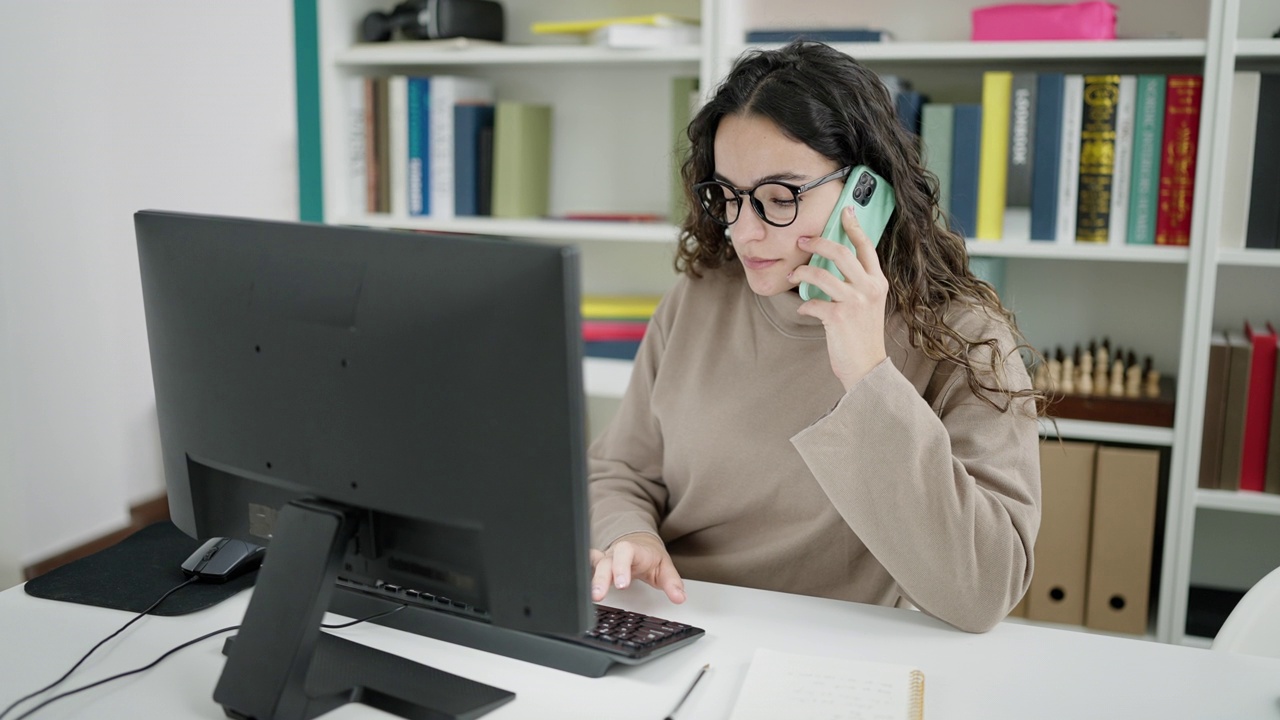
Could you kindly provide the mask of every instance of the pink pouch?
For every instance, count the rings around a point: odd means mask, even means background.
[[[1048,5],[1024,3],[1006,4],[977,8],[972,11],[972,40],[979,41],[1001,40],[1103,40],[1116,38],[1116,6],[1110,2],[1090,0],[1084,2]]]

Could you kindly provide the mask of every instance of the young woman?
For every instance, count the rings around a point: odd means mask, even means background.
[[[912,606],[966,631],[986,631],[1004,617],[1029,587],[1040,500],[1037,412],[1013,319],[989,286],[970,273],[963,238],[947,229],[937,206],[936,180],[924,170],[914,137],[900,126],[889,94],[874,73],[824,44],[798,42],[776,51],[755,51],[743,56],[687,129],[692,148],[682,167],[691,209],[683,224],[676,266],[681,275],[652,318],[619,412],[589,452],[595,600],[603,600],[610,585],[625,587],[637,578],[663,590],[674,603],[685,599],[682,577],[885,605]],[[854,249],[820,237],[849,172],[854,165],[868,165],[894,188],[898,205],[876,247],[849,211],[840,217]],[[805,281],[832,299],[803,301],[796,289]],[[814,253],[834,262],[844,278],[807,264]]]

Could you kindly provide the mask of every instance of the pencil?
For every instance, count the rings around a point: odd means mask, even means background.
[[[663,720],[674,720],[675,715],[683,705],[701,679],[709,668],[709,663],[703,665],[688,688],[671,711],[667,715]]]

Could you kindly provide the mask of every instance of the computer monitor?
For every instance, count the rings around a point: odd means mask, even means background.
[[[470,718],[512,695],[424,667],[319,633],[336,581],[400,583],[477,609],[487,623],[538,633],[582,633],[591,622],[585,470],[586,466],[577,254],[575,248],[502,239],[144,211],[134,215],[143,295],[168,498],[173,523],[196,539],[228,535],[268,546],[250,604],[214,696],[232,716],[309,718],[357,696],[394,713],[428,703],[444,714]],[[364,677],[315,678],[322,668],[356,668]]]

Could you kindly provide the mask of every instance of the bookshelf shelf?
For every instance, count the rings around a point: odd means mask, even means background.
[[[1147,59],[1200,59],[1206,55],[1207,41],[1196,39],[1169,39],[1163,40],[1068,41],[978,42],[965,41],[927,42],[841,43],[834,46],[862,61],[881,61],[935,63],[939,61],[982,62],[994,60],[1050,61],[1080,59],[1092,61]]]
[[[663,243],[674,244],[678,231],[674,225],[662,223],[578,221],[545,219],[497,219],[481,217],[456,218],[448,220],[370,214],[344,217],[337,220],[338,224],[451,233],[481,234],[540,240],[565,241],[605,241]]]
[[[1218,265],[1223,266],[1256,267],[1267,267],[1280,268],[1280,250],[1264,249],[1233,249],[1220,251],[1218,257]]]
[[[334,60],[337,65],[355,68],[402,66],[489,66],[635,64],[686,64],[696,68],[703,52],[698,45],[657,48],[626,49],[573,45],[479,45],[464,48],[436,47],[407,42],[357,44],[337,53]]]
[[[1197,509],[1213,509],[1280,516],[1280,495],[1266,494],[1253,492],[1204,489],[1197,489],[1195,497]]]
[[[1127,443],[1166,447],[1172,446],[1174,442],[1174,432],[1172,428],[1066,419],[1056,419],[1056,432],[1053,423],[1046,420],[1040,420],[1042,437],[1059,437],[1065,440],[1079,440],[1120,443]]]
[[[1280,39],[1243,39],[1238,41],[1236,52],[1237,59],[1249,59],[1280,58]]]
[[[969,239],[966,243],[970,256],[1018,258],[1156,263],[1187,264],[1190,251],[1185,247],[1127,245],[1122,246],[1083,243],[1077,244],[1060,244],[1053,242],[1035,242],[1023,240],[982,241]]]

